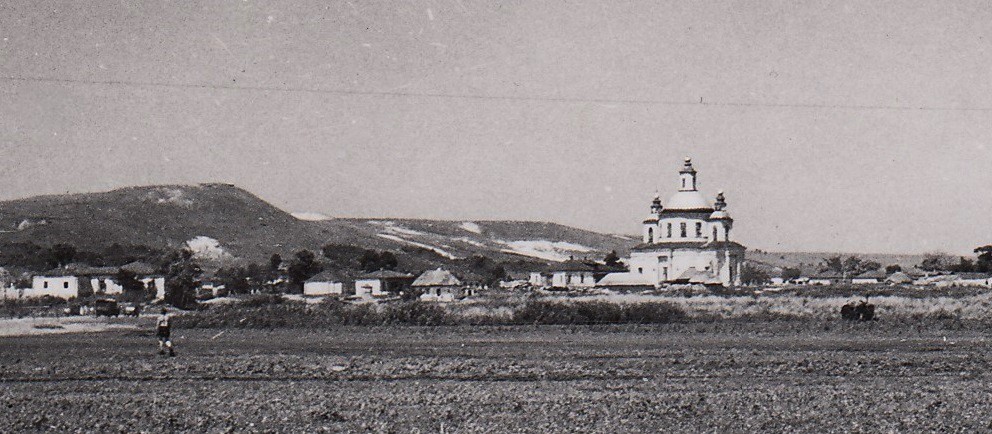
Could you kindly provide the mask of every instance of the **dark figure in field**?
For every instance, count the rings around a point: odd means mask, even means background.
[[[867,297],[866,299],[856,304],[853,302],[846,304],[841,308],[841,315],[843,319],[850,320],[872,321],[875,317],[875,305],[868,303]]]
[[[866,298],[864,301],[860,302],[856,309],[859,319],[863,321],[870,321],[874,319],[875,313],[874,314],[875,308],[874,304],[869,304]]]
[[[856,320],[857,318],[856,308],[853,303],[849,303],[844,305],[841,309],[841,315],[843,319],[848,320]]]
[[[166,348],[168,350],[169,356],[175,356],[173,345],[170,338],[171,332],[171,319],[165,307],[162,307],[161,314],[157,319],[157,334],[159,342],[159,354],[164,356]]]
[[[136,303],[132,312],[132,316],[137,317],[135,318],[139,317],[142,309],[142,307],[140,303],[137,304]]]

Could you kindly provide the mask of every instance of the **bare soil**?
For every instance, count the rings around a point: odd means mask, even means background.
[[[338,327],[326,330],[176,330],[177,358],[158,357],[150,323],[136,330],[0,338],[0,425],[11,431],[201,431],[464,432],[850,432],[987,431],[992,428],[992,385],[989,341],[980,332],[965,330],[884,330],[875,324],[836,323],[826,330],[780,323],[758,323],[643,326],[381,327]]]

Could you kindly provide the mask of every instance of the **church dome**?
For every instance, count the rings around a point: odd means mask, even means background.
[[[731,218],[728,212],[724,210],[716,210],[710,215],[709,219],[712,220],[730,220]]]
[[[699,191],[692,190],[690,191],[679,191],[670,197],[664,206],[664,211],[713,211],[713,208],[705,198]]]

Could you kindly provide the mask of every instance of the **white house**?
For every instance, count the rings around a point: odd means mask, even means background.
[[[424,301],[433,301],[450,302],[460,298],[464,297],[463,283],[449,271],[438,268],[439,269],[426,271],[417,278],[410,286],[424,292],[419,298]]]
[[[589,263],[582,261],[571,259],[560,264],[555,265],[552,272],[551,283],[551,287],[556,288],[567,288],[571,289],[586,288],[590,288],[596,286],[598,269],[595,264]]]
[[[845,276],[841,273],[833,271],[828,270],[817,274],[813,276],[811,276],[807,282],[807,284],[812,285],[831,285],[836,283],[840,283],[845,280]]]
[[[344,294],[345,279],[336,273],[329,271],[324,271],[307,280],[304,284],[303,291],[304,295],[311,296],[342,295]]]
[[[33,277],[31,287],[23,291],[22,297],[29,298],[45,296],[50,296],[67,299],[79,296],[79,291],[80,281],[78,277],[70,275],[53,275],[56,273],[48,273],[51,275],[37,275]]]
[[[138,281],[142,282],[146,290],[156,289],[156,298],[164,298],[165,280],[163,276],[148,273],[149,269],[154,270],[150,265],[139,266],[137,262],[120,267],[93,267],[81,264],[71,264],[61,269],[57,269],[34,276],[32,280],[32,287],[23,291],[22,297],[29,298],[47,295],[62,298],[70,298],[88,294],[105,295],[120,295],[123,291],[123,287],[116,281],[116,277],[121,269],[134,273]]]
[[[355,281],[355,294],[361,296],[369,295],[372,296],[383,296],[392,293],[399,293],[413,281],[414,275],[388,270],[380,270],[374,272],[368,273],[361,276]]]
[[[877,284],[885,281],[886,277],[884,270],[871,270],[853,277],[851,281],[852,284]]]
[[[543,273],[539,272],[531,272],[528,281],[531,286],[538,287],[540,288],[549,286],[549,279],[547,275]]]
[[[629,260],[630,272],[644,276],[644,280],[658,286],[684,279],[688,270],[692,269],[692,278],[709,282],[718,281],[725,286],[739,285],[741,266],[746,248],[742,245],[731,240],[730,234],[734,221],[726,210],[726,202],[722,192],[718,193],[713,206],[699,191],[696,173],[688,156],[680,172],[680,186],[663,206],[657,194],[653,200],[649,217],[643,221],[642,243],[633,248]]]

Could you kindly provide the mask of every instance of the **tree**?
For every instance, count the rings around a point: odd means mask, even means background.
[[[249,276],[249,271],[244,267],[232,267],[218,270],[217,275],[221,285],[223,285],[228,292],[234,294],[247,294],[251,292],[251,279]],[[257,265],[251,264],[257,267]]]
[[[488,258],[482,255],[474,255],[465,260],[472,273],[481,276],[482,282],[487,285],[494,285],[506,277],[506,272],[503,265]]]
[[[78,253],[74,246],[67,244],[60,243],[54,245],[48,249],[48,265],[53,268],[61,268],[71,263]]]
[[[123,298],[131,300],[141,302],[150,300],[154,298],[155,294],[146,290],[144,283],[137,279],[137,277],[134,273],[121,269],[117,274],[114,279],[118,285],[122,286]]]
[[[278,272],[281,266],[283,261],[282,257],[278,253],[274,253],[270,258],[269,263],[269,270],[273,272]]]
[[[842,272],[846,273],[851,276],[855,276],[870,271],[881,269],[881,264],[877,262],[868,260],[864,260],[856,256],[851,256],[843,261]]]
[[[782,270],[781,276],[784,281],[791,281],[797,279],[801,276],[801,270],[797,268],[789,268],[787,267]]]
[[[842,256],[835,256],[824,259],[822,264],[824,268],[838,273],[843,272],[844,268],[844,262]]]
[[[193,257],[193,253],[188,249],[181,249],[170,253],[164,258],[164,264],[166,280],[165,289],[165,301],[170,304],[183,309],[195,306],[196,302],[196,290],[200,283],[199,279],[203,271]]]
[[[755,285],[766,284],[770,282],[770,278],[767,272],[763,270],[747,264],[745,264],[741,269],[741,275],[740,275],[742,283],[746,285]]]
[[[889,275],[893,274],[897,272],[901,272],[902,270],[901,266],[897,264],[892,264],[885,267],[885,271],[886,275]]]
[[[967,273],[975,271],[975,266],[974,262],[964,257],[959,257],[959,263],[948,267],[948,271],[951,271],[957,273]]]
[[[398,261],[394,254],[388,251],[378,252],[374,250],[365,250],[359,260],[360,267],[365,271],[375,271],[380,269],[391,270],[395,269],[398,265]]]
[[[928,271],[946,271],[951,264],[951,259],[949,255],[938,252],[924,254],[924,258],[918,266],[921,270]]]
[[[306,280],[322,271],[322,266],[316,261],[316,257],[314,253],[308,250],[301,250],[296,253],[287,270],[287,273],[291,287],[298,292],[302,292],[303,286]]]
[[[604,259],[604,263],[608,266],[618,266],[622,265],[619,257],[616,251],[613,250],[607,254]]]
[[[974,249],[974,252],[978,255],[975,264],[976,271],[981,272],[992,272],[992,245],[985,245]]]

